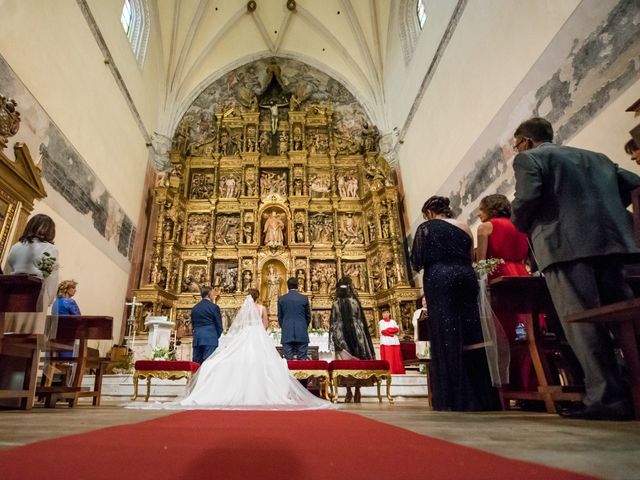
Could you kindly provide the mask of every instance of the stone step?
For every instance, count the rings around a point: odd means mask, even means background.
[[[106,402],[116,402],[128,403],[133,395],[133,376],[129,374],[112,374],[103,376],[102,399]],[[427,397],[428,389],[425,375],[417,374],[406,374],[404,375],[392,375],[391,394],[395,397],[409,397],[414,398]],[[187,379],[173,380],[154,379],[152,381],[150,401],[172,401],[184,396],[186,392]],[[375,385],[374,387],[363,387],[361,391],[362,397],[377,397]],[[94,381],[94,375],[84,375],[82,389],[91,389]],[[146,380],[140,380],[139,385],[138,397],[143,399],[146,392]],[[340,386],[339,395],[344,398],[346,390]],[[381,390],[384,396],[386,389],[384,381]]]

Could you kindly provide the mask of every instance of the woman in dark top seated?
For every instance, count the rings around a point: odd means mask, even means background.
[[[473,239],[469,226],[453,219],[448,198],[433,196],[427,200],[422,209],[423,216],[427,221],[420,225],[416,232],[411,255],[411,262],[416,271],[424,270],[423,278],[424,292],[429,306],[431,345],[431,377],[434,410],[473,411],[497,409],[499,404],[496,390],[492,386],[486,357],[478,307],[478,296],[479,286],[472,264]]]

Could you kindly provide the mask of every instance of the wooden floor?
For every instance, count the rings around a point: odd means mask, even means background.
[[[601,422],[569,420],[542,413],[512,412],[473,413],[450,413],[430,411],[421,400],[403,401],[399,398],[395,405],[372,403],[341,405],[347,411],[423,434],[515,458],[613,479],[627,480],[640,479],[640,422]],[[71,410],[61,405],[53,410],[36,407],[31,412],[13,411],[0,411],[0,448],[9,448],[40,440],[122,424],[138,422],[171,414],[176,412],[148,410],[128,410],[114,404],[96,408],[84,405]]]

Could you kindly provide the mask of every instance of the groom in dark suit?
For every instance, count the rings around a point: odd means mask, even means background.
[[[214,352],[218,345],[218,340],[222,333],[223,329],[220,308],[214,303],[218,294],[218,290],[207,287],[203,287],[201,291],[202,300],[192,308],[191,317],[191,321],[193,332],[193,361],[201,364]]]
[[[573,418],[618,420],[630,418],[631,414],[628,392],[617,364],[609,331],[604,326],[589,324],[569,324],[564,321],[566,316],[633,297],[624,277],[623,264],[640,252],[633,238],[631,217],[625,207],[630,204],[630,192],[640,186],[640,177],[619,167],[603,154],[552,143],[553,131],[551,124],[543,118],[533,118],[522,123],[514,132],[514,148],[518,153],[514,160],[516,190],[512,208],[512,222],[530,236],[538,266],[543,273],[556,310],[562,322],[566,336],[584,370],[586,393],[583,407],[562,415]]]
[[[303,360],[307,359],[308,343],[309,345],[308,327],[311,321],[311,312],[309,299],[297,291],[298,285],[297,279],[292,277],[287,280],[288,293],[280,297],[278,301],[278,322],[281,328],[281,340],[284,355],[287,360],[292,360],[294,359]]]

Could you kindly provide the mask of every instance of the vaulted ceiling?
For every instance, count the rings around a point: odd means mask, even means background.
[[[159,0],[155,14],[160,32],[165,84],[164,114],[167,128],[172,129],[193,100],[207,85],[232,69],[258,58],[278,56],[296,59],[316,67],[343,83],[361,103],[375,123],[382,124],[384,119],[384,69],[389,21],[392,5],[391,0],[257,0],[253,1],[229,0],[185,0],[179,1]]]

